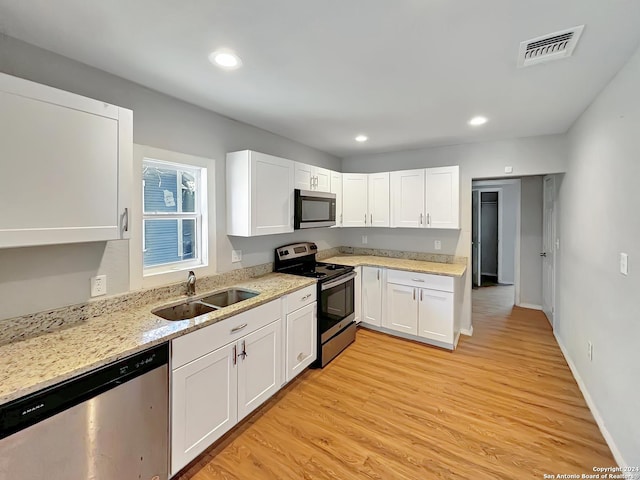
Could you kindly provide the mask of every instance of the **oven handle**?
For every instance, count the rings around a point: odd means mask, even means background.
[[[348,281],[355,278],[356,276],[356,272],[352,272],[350,273],[342,276],[330,282],[321,284],[321,291],[323,291],[334,287],[347,282]]]

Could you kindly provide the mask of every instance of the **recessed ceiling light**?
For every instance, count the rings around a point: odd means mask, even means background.
[[[209,56],[210,62],[217,66],[224,68],[229,70],[239,68],[242,64],[242,62],[238,56],[234,53],[228,50],[217,50],[219,51],[212,52]]]
[[[355,137],[355,140],[358,142],[366,142],[368,139],[369,138],[365,135],[359,135]]]
[[[486,117],[482,116],[475,116],[469,120],[468,124],[472,126],[479,126],[485,124],[488,120]]]

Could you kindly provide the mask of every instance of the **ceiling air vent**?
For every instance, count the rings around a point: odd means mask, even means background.
[[[518,67],[524,67],[571,56],[585,26],[581,25],[565,30],[521,42],[518,58]]]

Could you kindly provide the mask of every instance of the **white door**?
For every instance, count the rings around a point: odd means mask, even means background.
[[[450,344],[453,343],[454,312],[454,301],[452,292],[445,292],[428,289],[420,289],[419,296],[419,326],[418,335],[422,337]]]
[[[317,351],[317,307],[315,302],[287,315],[286,352],[286,380],[289,381],[300,373],[316,359]]]
[[[216,350],[173,371],[171,379],[172,399],[171,424],[171,473],[176,473],[237,423],[237,380],[234,351],[235,342]]]
[[[362,320],[362,268],[364,267],[359,266],[354,269],[356,276],[354,279],[354,313],[355,317],[354,320],[358,325]]]
[[[368,199],[367,195],[368,191],[368,174],[345,174],[343,176],[343,227],[362,227],[368,225],[367,216]]]
[[[331,172],[330,170],[318,167],[314,167],[315,185],[314,190],[325,192],[331,192]]]
[[[554,246],[555,240],[555,178],[552,176],[544,176],[543,223],[543,252],[541,252],[543,263],[543,283],[542,287],[543,299],[543,310],[553,328],[554,322],[554,311],[555,301],[554,297],[555,285],[555,250]]]
[[[459,229],[459,166],[451,166],[451,167],[431,168],[426,169],[426,201],[427,227],[432,228],[442,228]]]
[[[251,152],[251,219],[252,235],[262,235],[293,232],[293,220],[294,168],[291,161],[257,152]]]
[[[390,181],[389,172],[369,174],[368,185],[368,207],[369,221],[368,225],[374,227],[388,227],[390,224]]]
[[[396,171],[390,173],[391,227],[399,227],[418,228],[426,226],[426,216],[424,211],[425,205],[425,169],[418,169],[416,170]]]
[[[362,321],[369,324],[377,326],[381,326],[382,316],[382,273],[380,268],[364,266],[362,272]]]
[[[399,284],[387,283],[387,294],[386,298],[387,306],[387,313],[384,319],[384,327],[408,334],[417,335],[418,331],[418,304],[416,295],[418,288]]]
[[[334,193],[336,196],[336,227],[341,227],[343,219],[342,208],[343,187],[342,176],[341,172],[335,172],[331,171],[331,193]]]
[[[472,280],[474,285],[479,286],[481,285],[481,270],[480,266],[481,256],[481,220],[480,197],[480,191],[474,189],[472,192]]]
[[[282,359],[281,338],[281,320],[278,320],[244,337],[237,342],[238,352],[238,422],[278,391],[281,384],[281,363]]]
[[[313,170],[313,166],[298,162],[295,162],[295,188],[303,190],[312,190],[314,186],[313,176],[314,178]]]

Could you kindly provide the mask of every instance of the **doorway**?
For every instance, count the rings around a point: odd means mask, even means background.
[[[475,269],[474,282],[476,286],[499,285],[499,269],[502,265],[499,246],[501,239],[501,222],[502,194],[501,190],[480,189],[476,191],[478,196],[476,200],[476,234],[474,243],[476,255],[474,262]]]

